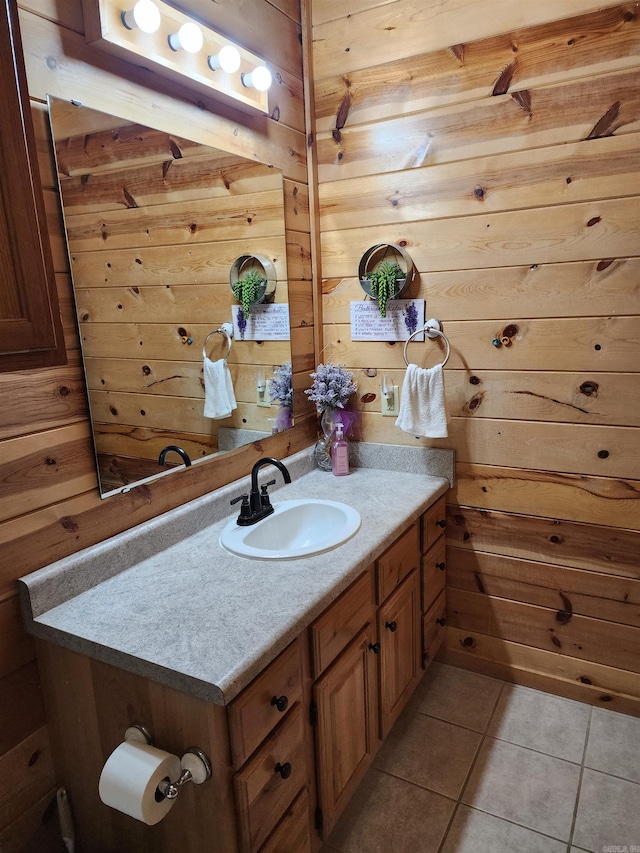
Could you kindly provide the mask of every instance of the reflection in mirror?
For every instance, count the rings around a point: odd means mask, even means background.
[[[208,335],[232,320],[232,306],[236,304],[230,286],[230,270],[237,257],[247,254],[263,255],[273,263],[277,278],[273,303],[287,303],[286,254],[282,173],[277,169],[52,97],[48,99],[89,400],[100,488],[103,497],[185,464],[176,447],[192,462],[233,449],[292,425],[291,413],[272,389],[282,388],[282,376],[291,366],[290,340],[244,340],[234,337],[227,362],[237,406],[227,418],[213,419],[204,416],[203,344]],[[214,364],[227,355],[227,336],[212,334],[207,342],[206,355]],[[159,457],[166,447],[172,446],[161,467]],[[257,390],[265,379],[270,393]]]

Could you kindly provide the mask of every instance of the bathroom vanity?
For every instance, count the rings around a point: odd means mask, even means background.
[[[444,540],[446,479],[422,474],[362,468],[341,479],[308,468],[308,454],[300,454],[303,466],[291,466],[293,482],[274,493],[273,501],[310,497],[343,501],[361,512],[362,526],[356,535],[337,549],[302,560],[262,562],[229,555],[217,544],[229,515],[228,499],[242,492],[242,482],[157,519],[142,531],[132,531],[22,579],[28,629],[38,637],[38,654],[59,781],[68,789],[82,848],[96,853],[182,851],[221,853],[302,853],[315,850],[331,830],[439,646],[444,630]],[[131,723],[144,723],[159,748],[181,755],[188,746],[198,746],[212,761],[213,777],[200,786],[185,785],[167,817],[150,827],[101,804],[96,786],[103,764]]]

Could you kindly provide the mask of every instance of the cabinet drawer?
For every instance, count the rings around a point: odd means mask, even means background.
[[[281,721],[288,711],[301,696],[301,672],[299,642],[297,639],[251,683],[229,706],[228,714],[233,762],[236,769],[241,766],[273,728]]]
[[[301,707],[298,703],[287,715],[285,719],[250,760],[234,777],[241,846],[242,853],[253,853],[263,844],[302,788],[308,783],[306,767],[304,733]]]
[[[446,525],[446,496],[443,495],[422,515],[422,548],[423,552],[427,551],[443,533]]]
[[[423,581],[422,592],[422,612],[426,612],[433,603],[444,588],[446,579],[446,563],[445,559],[446,545],[444,537],[440,537],[437,541],[427,552],[423,557],[423,562],[422,577]]]
[[[423,665],[426,667],[430,663],[437,653],[444,638],[446,608],[445,591],[443,590],[436,600],[423,617]]]
[[[420,551],[419,538],[419,525],[416,523],[408,530],[377,560],[378,603],[382,603],[389,595],[413,569],[419,568]]]
[[[309,799],[307,790],[303,790],[287,810],[282,820],[274,832],[267,841],[260,849],[260,853],[311,853],[310,821],[309,812]]]
[[[352,640],[371,618],[374,605],[373,574],[371,567],[353,583],[329,608],[322,616],[312,624],[310,631],[314,676],[317,678]]]

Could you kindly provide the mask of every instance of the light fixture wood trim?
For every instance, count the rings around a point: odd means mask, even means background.
[[[149,69],[169,77],[203,93],[218,98],[237,108],[269,114],[268,91],[260,91],[243,85],[240,75],[250,73],[256,66],[265,64],[264,59],[220,34],[202,22],[159,0],[153,0],[160,11],[161,25],[155,33],[145,33],[138,29],[128,29],[122,24],[121,14],[134,6],[134,0],[82,0],[86,41],[127,61],[148,63]],[[205,44],[197,54],[190,54],[182,50],[174,53],[168,45],[168,36],[187,22],[196,23],[202,31]],[[212,72],[207,63],[207,57],[218,53],[225,44],[231,44],[237,48],[241,58],[240,70],[228,74],[221,69]]]

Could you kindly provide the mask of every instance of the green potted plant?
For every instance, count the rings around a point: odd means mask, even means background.
[[[263,277],[257,269],[253,268],[246,272],[242,278],[232,284],[232,291],[236,300],[242,304],[242,308],[245,315],[249,313],[252,305],[258,301],[264,294],[264,289],[267,283],[267,279]]]
[[[406,274],[395,260],[383,259],[376,268],[370,271],[367,276],[372,298],[376,299],[381,316],[386,318],[386,308],[388,300],[396,297],[401,291],[406,281]]]

